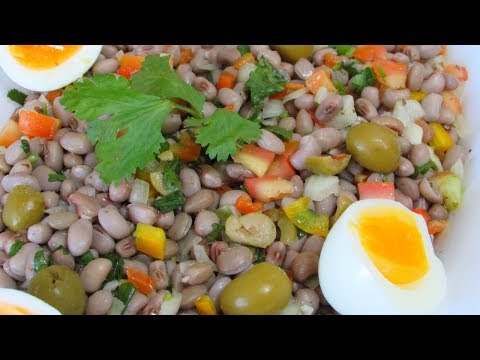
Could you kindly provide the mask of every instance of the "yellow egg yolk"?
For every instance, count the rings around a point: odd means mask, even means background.
[[[10,45],[9,50],[12,55],[19,63],[28,68],[39,70],[44,70],[53,68],[61,64],[70,58],[78,52],[82,46],[80,45]]]
[[[0,302],[0,315],[30,315],[33,313],[28,310],[22,307],[15,305],[9,304],[4,302]]]
[[[362,211],[360,215],[356,227],[358,233],[361,239],[361,242],[370,259],[385,278],[394,284],[400,285],[411,283],[416,281],[423,277],[427,272],[429,268],[421,234],[417,227],[417,224],[414,216],[404,210],[398,208],[384,207],[377,207]]]

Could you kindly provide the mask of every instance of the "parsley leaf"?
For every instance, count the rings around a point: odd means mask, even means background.
[[[283,140],[286,141],[290,141],[292,138],[293,132],[283,128],[276,126],[263,126],[263,129],[267,130],[273,133],[278,136]]]
[[[205,96],[179,77],[169,65],[169,56],[147,56],[142,64],[142,69],[132,75],[131,81],[133,89],[145,94],[157,96],[161,98],[178,98],[187,101],[195,111],[198,117],[202,113]]]
[[[12,89],[8,91],[7,96],[9,99],[23,106],[25,102],[27,95],[20,91],[16,89]]]
[[[247,45],[238,45],[237,48],[242,56],[245,54],[250,52],[250,47]]]
[[[213,161],[216,157],[218,161],[226,161],[231,156],[236,155],[238,146],[239,147],[244,143],[249,143],[260,138],[261,133],[259,124],[245,119],[238,114],[225,109],[217,109],[210,117],[202,119],[198,121],[191,120],[186,123],[192,123],[204,125],[197,130],[196,138],[196,142],[203,147],[207,147],[206,153]]]
[[[151,205],[161,213],[166,213],[172,210],[176,209],[184,204],[186,199],[185,198],[180,190],[176,190],[165,196],[159,199],[155,200]]]
[[[267,61],[262,56],[255,70],[251,74],[245,86],[250,90],[251,101],[254,107],[260,106],[265,98],[278,92],[284,89],[286,81],[283,75],[277,70]]]

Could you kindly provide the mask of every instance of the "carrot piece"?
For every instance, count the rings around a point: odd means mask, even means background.
[[[218,82],[217,86],[217,90],[219,90],[223,88],[228,88],[232,89],[235,85],[236,77],[231,74],[227,72],[224,71],[221,75]]]
[[[233,66],[236,70],[240,70],[245,64],[250,63],[254,64],[255,62],[255,58],[253,54],[251,53],[246,53],[237,60],[235,62],[233,65]]]
[[[172,151],[173,155],[179,158],[185,162],[193,161],[197,160],[200,154],[201,150],[201,146],[193,141],[193,140],[187,132],[183,132],[180,136],[178,143],[171,145],[170,150]]]
[[[305,85],[300,83],[294,82],[287,82],[285,85],[285,90],[292,92],[301,89],[305,87]]]
[[[44,138],[48,140],[52,139],[55,133],[60,127],[60,120],[46,115],[41,114],[35,111],[25,110],[20,110],[19,115],[18,124],[19,130],[22,134],[28,136],[29,138],[40,137]]]
[[[270,96],[270,99],[282,100],[285,97],[290,93],[288,90],[284,89]]]
[[[56,90],[51,91],[46,95],[46,99],[52,104],[55,99],[63,94],[63,90],[62,89],[58,89]]]
[[[142,271],[134,268],[135,267],[128,267],[126,271],[128,281],[132,283],[139,292],[146,295],[155,290],[156,280],[146,274]]]
[[[353,55],[354,58],[364,63],[372,61],[376,59],[385,59],[386,57],[387,51],[385,47],[380,45],[366,45],[356,49]]]
[[[427,211],[423,209],[419,208],[416,208],[412,209],[412,211],[420,215],[424,218],[425,222],[428,223],[431,219],[431,218]]]
[[[310,92],[315,95],[320,87],[326,87],[329,91],[333,92],[337,92],[336,88],[330,79],[329,76],[324,69],[318,68],[312,75],[305,80],[305,83]]]

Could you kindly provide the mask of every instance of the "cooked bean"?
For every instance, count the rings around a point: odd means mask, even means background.
[[[5,175],[1,181],[1,185],[6,192],[11,192],[15,186],[21,185],[25,185],[30,187],[36,190],[40,191],[41,189],[38,179],[33,175],[17,173],[18,174],[13,174]]]
[[[85,134],[81,133],[73,132],[69,132],[62,137],[59,142],[63,149],[72,153],[82,155],[91,152],[93,148],[92,145]]]
[[[283,153],[285,150],[285,146],[282,140],[275,135],[271,132],[263,129],[262,132],[261,138],[257,141],[257,145],[260,147],[270,151],[274,153],[279,154]]]
[[[100,224],[111,237],[118,240],[124,238],[132,232],[128,223],[121,215],[118,211],[116,207],[112,205],[109,205],[99,210],[98,219]]]
[[[464,147],[460,145],[454,145],[446,152],[442,165],[445,170],[450,170],[453,165],[459,160],[464,161],[467,154],[467,153]]]
[[[218,256],[229,248],[229,246],[227,242],[223,241],[214,241],[211,246],[210,251],[210,259],[215,263],[217,262]]]
[[[6,174],[11,170],[11,166],[5,161],[5,155],[3,154],[1,155],[0,156],[0,173],[5,174]]]
[[[357,111],[358,114],[369,120],[378,116],[378,113],[376,108],[368,99],[362,98],[360,98],[355,101],[355,107]]]
[[[68,121],[72,113],[67,111],[64,106],[60,103],[60,99],[61,101],[63,97],[63,94],[62,96],[56,97],[52,105],[53,112],[55,117],[61,120],[63,126],[67,126],[68,125]]]
[[[221,64],[233,65],[241,56],[241,54],[239,50],[235,47],[222,47],[218,52],[217,58],[216,60]]]
[[[330,217],[331,215],[332,217],[335,212],[336,208],[336,196],[332,194],[320,201],[314,201],[315,207],[315,211],[319,214],[324,214]]]
[[[189,197],[200,190],[201,186],[200,179],[197,173],[192,168],[185,167],[180,170],[179,176],[181,181],[181,185],[182,191],[185,197]]]
[[[213,274],[213,269],[209,264],[205,263],[195,263],[187,269],[182,280],[183,283],[190,285],[196,285],[205,283]]]
[[[327,122],[333,119],[341,110],[343,105],[343,101],[341,96],[334,94],[335,95],[330,95],[321,102],[318,106],[315,112],[315,115],[318,121],[323,122]]]
[[[305,252],[307,251],[315,253],[319,255],[320,255],[325,239],[319,235],[310,235],[306,240],[301,250],[301,252]]]
[[[231,248],[230,248],[218,255],[216,263],[218,271],[226,275],[234,275],[239,273],[246,269],[253,261],[253,255],[249,248],[242,246],[236,246]]]
[[[135,239],[131,236],[129,236],[119,241],[115,244],[115,251],[121,256],[125,258],[128,258],[134,256],[137,252],[137,250],[135,244]]]
[[[409,209],[413,209],[413,202],[411,198],[407,196],[397,189],[395,189],[395,200],[401,203]]]
[[[93,230],[93,234],[91,246],[93,249],[97,250],[100,255],[104,255],[109,253],[113,251],[115,247],[115,243],[113,239],[107,234],[103,230],[100,226],[96,225]]]
[[[32,175],[35,176],[38,181],[39,184],[42,191],[59,191],[61,187],[62,183],[60,181],[56,181],[50,182],[49,179],[49,175],[52,174],[56,174],[56,172],[52,169],[44,165],[40,165],[33,170]]]
[[[194,85],[195,89],[202,93],[206,98],[208,101],[214,100],[217,95],[217,90],[215,86],[209,81],[205,78],[200,76],[197,76],[193,82],[193,87]]]
[[[438,94],[442,92],[445,86],[445,78],[444,78],[442,73],[440,72],[434,72],[432,75],[425,80],[424,81],[421,87],[421,91],[428,94],[433,93],[438,93]]]
[[[45,143],[44,157],[44,161],[47,166],[55,171],[59,171],[62,170],[62,166],[64,162],[64,153],[62,148],[59,143],[60,142],[54,141],[49,141]],[[75,154],[70,154],[73,155]]]
[[[155,226],[161,227],[163,229],[169,229],[174,224],[174,220],[175,216],[173,211],[170,211],[166,213],[160,213],[157,215],[157,219],[155,223]]]
[[[322,151],[328,151],[337,147],[341,142],[341,136],[339,130],[334,128],[321,128],[312,132],[312,134],[317,140],[320,143]]]
[[[69,227],[67,241],[68,249],[73,256],[80,256],[87,252],[90,247],[92,243],[93,237],[93,227],[91,222],[87,220],[83,219],[79,219]]]
[[[93,293],[99,290],[102,284],[105,280],[107,276],[112,268],[112,263],[109,259],[103,258],[98,258],[93,260],[88,263],[80,274],[80,278],[84,287],[85,291],[88,293]]]
[[[306,305],[310,308],[308,314],[313,316],[317,312],[319,308],[320,299],[315,291],[307,288],[303,288],[298,290],[295,294],[295,303],[303,310]]]
[[[63,230],[67,229],[74,223],[78,220],[78,216],[74,213],[70,212],[61,212],[53,214],[52,214],[45,218],[44,220],[47,225],[56,230]]]
[[[123,268],[125,272],[130,268],[135,269],[144,273],[148,273],[148,267],[144,262],[136,260],[124,259],[124,264]],[[119,254],[120,255],[123,257],[123,255]]]
[[[420,126],[422,128],[423,132],[422,138],[422,142],[427,144],[428,143],[431,141],[434,135],[434,131],[432,127],[424,120],[422,119],[418,119],[417,121],[416,119],[416,124]]]
[[[313,110],[313,109],[316,105],[316,104],[314,100],[314,96],[311,94],[304,94],[302,95],[301,95],[295,99],[294,100],[294,105],[299,109]]]
[[[277,266],[281,266],[285,258],[286,252],[286,246],[283,242],[277,241],[275,241],[269,246],[265,249],[265,261],[270,263],[273,265]]]
[[[16,289],[16,284],[15,280],[10,277],[4,270],[4,269],[0,267],[0,288],[5,288]]]
[[[303,195],[304,185],[303,181],[301,177],[297,175],[294,175],[290,180],[293,186],[293,190],[291,194],[290,194],[292,198],[298,198],[302,196]]]
[[[333,55],[337,55],[337,51],[335,49],[326,47],[328,48],[324,48],[317,51],[312,55],[312,58],[314,62],[317,66],[323,65],[325,55],[329,54]]]
[[[156,260],[149,264],[148,271],[149,276],[153,278],[156,282],[155,289],[158,290],[166,289],[168,287],[169,283],[169,276],[168,274],[166,265],[164,261],[160,260]]]
[[[433,187],[432,188],[432,184],[425,178],[420,181],[419,188],[420,192],[425,199],[435,204],[441,204],[443,201],[443,197],[441,192]]]
[[[124,314],[125,315],[135,315],[139,313],[146,306],[148,302],[148,298],[143,294],[137,291],[133,296],[126,308]]]
[[[412,175],[415,171],[414,167],[411,161],[403,157],[400,157],[400,159],[398,167],[395,172],[395,176],[396,175],[403,177],[406,177]]]
[[[289,116],[290,117],[283,118],[279,120],[278,126],[287,130],[292,131],[295,129],[296,123],[295,119],[294,118]],[[313,121],[312,123],[312,130],[313,128]]]
[[[172,258],[177,255],[179,248],[178,242],[168,239],[166,241],[165,249],[165,253],[164,257],[167,261],[168,260]]]
[[[400,177],[395,180],[395,184],[398,189],[404,194],[409,197],[414,201],[419,200],[417,199],[421,196],[420,195],[419,189],[417,183],[413,180],[407,177]]]
[[[411,150],[412,146],[412,145],[408,139],[404,137],[400,136],[397,139],[400,146],[401,154],[402,155],[404,156],[409,154]]]
[[[83,182],[88,175],[92,172],[91,168],[85,165],[77,165],[73,167],[72,166],[70,173],[70,177],[74,180],[81,182]]]
[[[39,244],[46,244],[52,235],[52,230],[48,225],[39,223],[40,224],[35,224],[29,227],[27,234],[27,239],[31,242]]]
[[[317,156],[321,154],[322,150],[321,142],[315,137],[314,133],[310,134],[312,135],[307,135],[302,138],[300,142],[299,149],[291,156],[290,161],[293,167],[298,170],[302,170],[306,168],[305,161],[307,157],[313,156]]]
[[[86,195],[77,191],[69,196],[68,199],[69,204],[75,205],[77,214],[81,219],[91,220],[98,216],[98,213],[101,207],[99,201],[95,197]]]
[[[440,123],[442,124],[449,125],[450,125],[454,123],[456,119],[456,117],[454,113],[449,109],[444,107],[441,107],[440,112],[440,114],[437,120],[434,121]]]
[[[382,96],[381,101],[382,104],[389,109],[393,109],[395,105],[398,101],[404,100],[408,100],[410,97],[411,93],[410,89],[389,89],[385,90]]]
[[[439,204],[435,204],[429,209],[428,213],[433,220],[446,220],[448,217],[448,212],[446,208],[443,205]]]
[[[347,71],[343,69],[339,69],[341,70],[337,70],[333,71],[333,76],[332,80],[336,80],[337,81],[343,85],[347,86],[349,79],[349,75]]]
[[[152,225],[156,222],[157,218],[157,213],[154,208],[148,205],[144,204],[136,203],[132,203],[127,206],[128,210],[128,215],[130,219],[134,224],[141,223]]]
[[[99,193],[95,195],[96,199],[99,201],[100,205],[102,208],[110,205],[117,207],[115,203],[111,201],[111,200],[106,193]]]
[[[218,100],[222,105],[227,106],[232,104],[236,105],[239,109],[243,102],[244,101],[241,95],[232,89],[228,88],[222,88],[218,91],[217,98]]]
[[[390,59],[396,62],[400,63],[409,64],[410,60],[409,56],[401,52],[397,52],[397,53],[391,55]]]
[[[13,165],[17,162],[26,158],[26,154],[23,149],[22,146],[21,140],[17,140],[9,146],[5,152],[4,156],[5,162],[9,165]]]
[[[412,91],[419,91],[424,81],[425,77],[425,67],[422,63],[416,62],[414,64],[409,71],[407,79],[407,87]]]
[[[107,74],[116,72],[117,71],[119,67],[119,63],[117,59],[115,58],[104,58],[106,59],[101,59],[96,61],[92,68],[93,73],[103,74]]]
[[[354,184],[349,181],[342,179],[340,179],[339,182],[340,190],[343,192],[351,192],[354,194],[358,193],[357,192],[357,188]]]
[[[204,285],[192,285],[194,286],[189,286],[185,288],[181,291],[182,297],[181,306],[180,304],[180,309],[190,309],[194,307],[194,304],[196,300],[202,296],[207,293],[207,287]]]
[[[47,192],[42,192],[42,195],[44,199],[45,207],[47,209],[52,208],[58,206],[59,199],[59,195],[55,192],[51,191],[45,191]]]
[[[153,296],[149,298],[147,305],[143,308],[142,313],[142,315],[159,315],[165,296],[169,293],[165,290],[161,290]]]
[[[380,106],[380,101],[379,92],[378,88],[372,86],[368,86],[363,89],[361,93],[361,98],[367,99],[376,109]]]
[[[29,160],[24,159],[26,160],[22,160],[18,161],[12,168],[11,167],[10,174],[20,173],[27,174],[31,174],[32,172],[32,165]]]
[[[57,249],[59,250],[54,251],[52,255],[52,260],[54,264],[59,265],[63,265],[68,267],[73,270],[75,269],[75,260],[74,258],[71,254],[63,252],[66,250],[62,249]]]
[[[201,236],[205,236],[211,233],[213,229],[213,224],[219,224],[220,221],[218,217],[214,212],[207,210],[201,210],[196,216],[194,224],[194,228],[196,233]]]
[[[313,130],[313,121],[310,115],[305,109],[301,109],[297,114],[296,119],[295,132],[303,136],[304,135],[310,134]]]
[[[304,58],[300,58],[295,64],[294,66],[294,70],[299,79],[305,80],[306,79],[313,74],[314,68],[314,66],[308,60]]]
[[[84,165],[86,165],[93,169],[98,164],[98,160],[95,152],[91,152],[87,154],[84,159]]]
[[[89,175],[88,174],[84,180],[85,185],[90,185],[94,187],[97,191],[102,192],[106,192],[109,190],[109,186],[105,184],[101,178],[100,179],[100,175],[97,171],[93,170]]]
[[[48,242],[48,247],[51,251],[55,251],[57,249],[61,246],[63,246],[66,250],[67,246],[67,231],[65,230],[57,230],[51,237]]]
[[[368,119],[372,122],[380,125],[385,126],[395,131],[400,135],[402,134],[405,128],[404,124],[401,121],[394,117],[390,116],[378,116],[371,119]]]
[[[202,165],[200,168],[200,172],[199,176],[201,184],[206,187],[209,188],[217,188],[223,185],[222,177],[221,176],[217,169],[210,165]]]
[[[175,216],[174,224],[169,229],[167,233],[167,237],[173,240],[177,241],[183,238],[187,233],[190,229],[192,225],[192,220],[191,216],[184,212],[182,212]]]
[[[292,274],[294,279],[302,284],[306,280],[312,275],[316,275],[318,267],[318,262],[319,258],[318,254],[309,251],[305,251],[297,255],[293,261],[291,265]]]
[[[422,209],[426,211],[428,210],[428,207],[429,205],[426,199],[422,197],[419,197],[419,199],[413,202],[413,208],[417,208]]]
[[[239,181],[243,181],[248,178],[252,178],[256,176],[253,173],[246,169],[240,164],[231,163],[233,164],[228,164],[225,169],[225,171],[228,177],[235,180]]]
[[[366,180],[368,182],[383,182],[383,177],[380,173],[374,172],[369,175]]]
[[[58,142],[64,135],[72,131],[71,130],[71,129],[66,127],[58,130],[53,137],[53,140]],[[66,122],[65,126],[68,126],[68,120],[67,123]]]
[[[417,46],[415,45],[408,45],[403,49],[403,53],[408,56],[410,61],[418,61],[420,58],[420,52]]]
[[[215,198],[212,190],[202,189],[187,199],[184,205],[184,211],[187,213],[196,213],[202,210],[210,208],[214,204]]]
[[[220,306],[219,302],[220,296],[223,291],[228,284],[232,281],[232,279],[228,277],[219,277],[211,287],[208,293],[209,297],[211,298],[215,305],[218,311],[219,309],[220,311]]]
[[[113,300],[113,296],[111,292],[103,289],[97,291],[90,296],[87,301],[85,312],[86,315],[106,315],[111,305]]]
[[[417,145],[413,145],[409,155],[409,159],[415,167],[416,166],[420,166],[426,163],[430,160],[430,154],[429,150],[428,145],[424,144],[415,144]]]
[[[417,47],[419,51],[421,59],[426,60],[428,60],[439,55],[441,53],[442,49],[441,45],[418,45]]]

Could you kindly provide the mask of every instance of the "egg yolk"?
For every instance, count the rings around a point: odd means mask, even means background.
[[[32,313],[28,310],[22,307],[2,302],[0,302],[0,315],[31,315]]]
[[[82,46],[80,45],[10,45],[9,50],[12,55],[19,63],[28,68],[39,70],[44,70],[53,68],[61,64],[70,58],[78,52]]]
[[[356,227],[361,239],[361,242],[370,259],[385,278],[394,284],[399,285],[411,283],[416,281],[423,277],[427,272],[429,267],[423,243],[422,236],[417,227],[415,218],[409,213],[401,209],[386,207],[376,207],[378,208],[369,209],[361,213]]]

